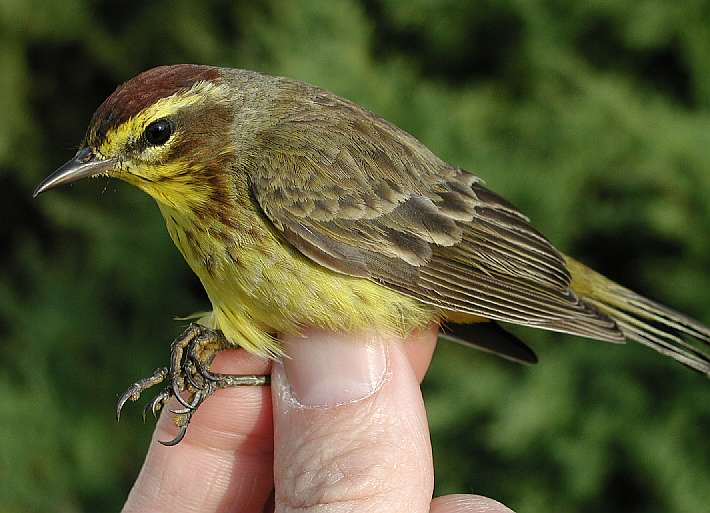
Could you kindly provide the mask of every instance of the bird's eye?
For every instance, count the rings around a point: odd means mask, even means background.
[[[150,123],[146,128],[144,132],[144,137],[148,144],[155,146],[159,146],[165,144],[169,139],[172,134],[173,126],[167,119],[162,119]]]

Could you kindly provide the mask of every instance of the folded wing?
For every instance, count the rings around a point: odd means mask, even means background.
[[[254,197],[268,218],[293,246],[316,262],[336,272],[363,277],[442,309],[610,341],[621,341],[624,337],[612,318],[577,297],[570,287],[570,275],[563,257],[512,205],[484,187],[479,178],[443,162],[414,138],[380,118],[347,101],[306,85],[292,82],[284,85],[287,90],[279,112],[288,112],[273,126],[257,136],[260,146],[251,177]]]

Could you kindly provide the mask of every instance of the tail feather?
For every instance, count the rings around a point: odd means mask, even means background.
[[[640,343],[674,359],[685,365],[710,377],[710,328],[685,315],[646,298],[617,284],[573,259],[565,257],[572,276],[571,288],[585,301],[614,320],[627,339]],[[694,338],[696,343],[689,342],[683,336]]]
[[[594,300],[588,300],[600,310],[616,320],[617,324],[625,335],[630,339],[652,348],[665,355],[669,356],[694,369],[707,374],[710,370],[710,358],[677,335],[656,327],[648,322],[628,314],[618,309]],[[654,321],[657,319],[649,316],[650,320]]]
[[[710,340],[710,328],[703,325],[683,314],[672,310],[660,304],[632,292],[627,299],[629,307],[633,308],[642,315],[641,311],[646,314],[657,318],[678,331],[702,340]],[[632,291],[625,290],[627,294]]]

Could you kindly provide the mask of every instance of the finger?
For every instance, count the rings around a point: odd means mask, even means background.
[[[432,501],[430,513],[512,513],[514,512],[497,501],[485,497],[474,495],[449,495],[436,498]]]
[[[286,337],[283,342],[290,357],[282,364],[274,364],[272,391],[274,406],[275,450],[275,493],[276,511],[297,510],[301,513],[343,511],[393,512],[424,513],[429,512],[433,483],[431,451],[425,413],[416,375],[408,359],[404,341],[399,339],[374,335],[351,336],[312,330],[304,338]],[[432,347],[435,335],[432,330],[421,339]],[[423,371],[424,359],[415,359],[415,365]]]
[[[124,507],[124,513],[162,512],[179,513],[195,512],[206,513],[233,511],[236,503],[241,507],[238,511],[260,513],[273,487],[273,470],[272,466],[273,440],[270,388],[262,386],[246,386],[218,391],[203,404],[194,415],[187,434],[182,442],[173,447],[164,447],[157,440],[170,440],[176,435],[176,429],[169,411],[163,413],[156,428],[144,465]],[[241,351],[226,351],[219,354],[212,368],[218,372],[245,374],[268,374],[270,363]]]
[[[421,383],[430,365],[437,342],[439,328],[436,324],[430,327],[422,330],[416,331],[409,336],[405,345],[405,350],[408,358],[418,380]]]

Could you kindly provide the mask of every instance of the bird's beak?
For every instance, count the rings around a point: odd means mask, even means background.
[[[43,180],[34,190],[33,197],[37,197],[40,194],[50,189],[63,185],[71,183],[83,178],[94,176],[107,172],[115,168],[117,162],[115,158],[103,159],[98,159],[93,153],[90,148],[86,147],[78,151],[74,158],[68,161],[53,173]]]

